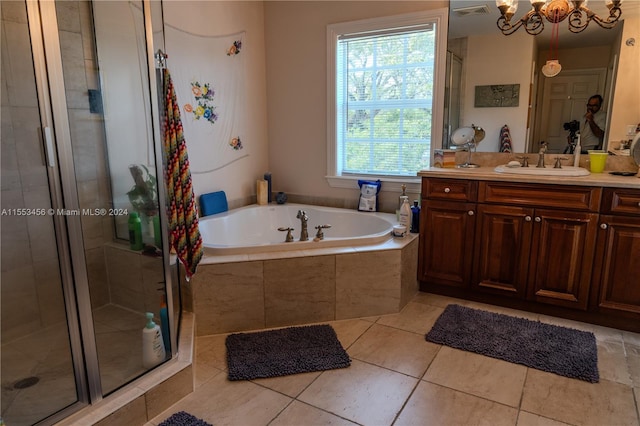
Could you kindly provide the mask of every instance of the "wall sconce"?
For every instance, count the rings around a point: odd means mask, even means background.
[[[542,32],[544,28],[544,19],[553,24],[561,22],[568,18],[568,27],[571,32],[578,33],[586,29],[590,22],[595,21],[601,28],[612,29],[620,18],[622,12],[620,7],[622,0],[604,0],[609,12],[609,17],[601,18],[587,7],[588,0],[530,0],[532,9],[516,22],[512,24],[511,19],[517,10],[518,0],[496,0],[496,4],[501,13],[501,17],[497,20],[497,25],[503,34],[509,35],[517,31],[520,27],[524,27],[526,32],[532,35],[536,35]]]

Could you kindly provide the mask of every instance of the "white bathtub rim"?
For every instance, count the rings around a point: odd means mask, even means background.
[[[389,224],[388,228],[383,231],[365,236],[334,238],[326,235],[330,233],[326,231],[324,240],[314,240],[315,230],[309,229],[309,241],[298,241],[298,235],[294,235],[294,242],[284,243],[284,235],[281,243],[257,243],[240,247],[221,245],[203,242],[205,256],[244,255],[263,253],[268,253],[272,255],[277,252],[304,251],[326,249],[333,247],[345,249],[352,246],[355,250],[359,247],[382,244],[395,238],[391,234],[393,227],[397,222],[395,214],[378,212],[363,212],[348,209],[295,203],[287,203],[284,205],[270,204],[266,206],[260,206],[256,204],[252,204],[200,219],[203,221],[210,217],[226,217],[240,210],[258,207],[271,207],[288,206],[296,208],[312,207],[321,210],[336,210],[342,213],[375,216],[381,218]]]

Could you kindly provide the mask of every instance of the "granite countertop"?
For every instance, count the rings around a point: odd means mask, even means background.
[[[633,171],[638,172],[638,168],[629,157],[609,156],[604,173],[592,173],[586,176],[571,177],[567,176],[521,175],[509,173],[500,173],[493,170],[496,166],[504,164],[524,154],[484,153],[474,153],[471,161],[481,166],[477,168],[451,168],[429,167],[418,172],[418,176],[425,177],[437,177],[476,180],[488,180],[508,182],[538,183],[547,184],[631,188],[640,189],[640,173],[633,176],[625,176],[611,175],[609,171]],[[579,166],[588,170],[588,155],[581,155]],[[456,165],[466,161],[466,153],[456,153]],[[547,164],[553,164],[553,159],[559,155],[547,154],[545,158]],[[537,154],[527,154],[531,160],[537,158]],[[563,157],[573,157],[573,155],[564,155]],[[465,156],[458,157],[459,154],[464,154]]]

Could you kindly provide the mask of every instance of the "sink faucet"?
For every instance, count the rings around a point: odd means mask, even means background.
[[[307,224],[309,219],[309,217],[305,211],[303,210],[298,210],[297,216],[296,217],[301,220],[301,228],[300,241],[306,241],[309,239],[308,236]]]
[[[543,168],[545,167],[545,163],[544,156],[547,150],[547,145],[544,141],[540,143],[539,157],[538,162],[536,167],[539,168]]]

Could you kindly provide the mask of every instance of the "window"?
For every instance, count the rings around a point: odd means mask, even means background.
[[[365,176],[405,182],[417,178],[416,173],[429,165],[433,146],[441,144],[434,140],[434,135],[440,135],[442,127],[442,101],[437,78],[445,74],[439,68],[445,61],[438,58],[444,54],[446,39],[446,10],[431,11],[330,25],[328,29],[328,149],[329,156],[328,173],[332,186],[343,186],[339,182]]]

